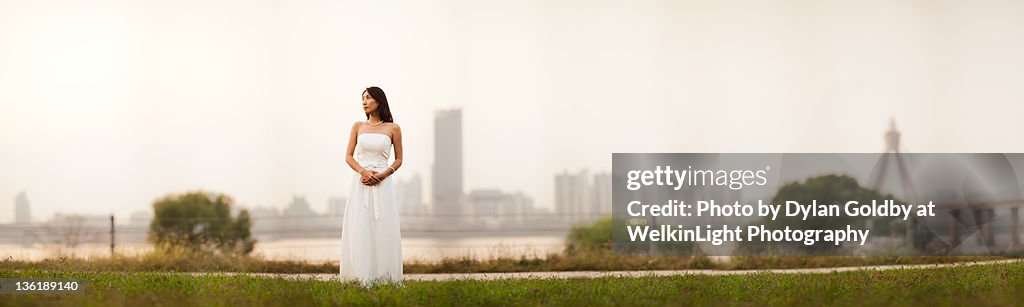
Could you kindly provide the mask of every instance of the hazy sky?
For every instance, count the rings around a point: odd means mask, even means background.
[[[525,191],[545,208],[553,204],[554,174],[563,170],[610,171],[611,152],[875,152],[883,149],[882,135],[892,116],[903,133],[906,150],[918,152],[1024,152],[1024,56],[1024,1],[540,1],[148,1],[0,0],[0,223],[12,221],[15,194],[26,189],[37,222],[57,212],[123,215],[148,208],[156,196],[199,188],[231,194],[244,206],[285,206],[293,195],[306,195],[316,210],[324,210],[328,196],[346,194],[351,173],[343,157],[351,122],[363,119],[359,97],[364,86],[379,85],[387,92],[397,122],[403,127],[406,157],[398,177],[420,173],[429,197],[433,110],[463,107],[466,187]]]

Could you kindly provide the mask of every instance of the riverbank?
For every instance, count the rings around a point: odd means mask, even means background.
[[[889,257],[854,256],[731,257],[725,258],[662,256],[624,256],[601,250],[584,250],[571,253],[554,253],[541,257],[495,257],[484,259],[469,257],[454,257],[432,262],[411,261],[404,264],[405,273],[465,273],[575,271],[694,270],[712,269],[725,270],[778,269],[926,264],[967,262],[1014,259],[1010,257],[994,256],[919,256]],[[50,258],[39,261],[33,261],[10,258],[0,260],[0,269],[13,270],[33,269],[62,271],[183,272],[243,272],[266,273],[337,273],[339,269],[337,262],[315,262],[300,260],[271,260],[258,256],[225,255],[208,253],[197,253],[181,249],[171,249],[130,256],[96,257],[87,259],[68,257]]]

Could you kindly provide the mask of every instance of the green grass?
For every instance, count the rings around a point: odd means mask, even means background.
[[[649,256],[628,256],[618,255],[606,250],[583,250],[572,253],[549,254],[545,258],[507,257],[497,257],[489,259],[476,259],[468,257],[448,258],[438,262],[408,262],[403,265],[406,273],[468,273],[491,272],[648,270],[715,269],[727,270],[740,269],[770,269],[863,266],[872,265],[945,263],[1008,259],[1001,256],[906,256],[902,257],[816,256],[734,257],[728,262],[716,262],[707,257]],[[194,252],[181,249],[156,250],[138,256],[119,256],[84,259],[67,257],[37,261],[10,259],[0,260],[0,269],[14,270],[29,269],[77,271],[132,271],[197,272],[253,272],[276,273],[334,273],[339,271],[338,264],[288,260],[270,260],[260,257]]]
[[[253,305],[268,306],[351,305],[423,305],[427,306],[478,305],[660,305],[864,305],[963,306],[1024,305],[1024,263],[1013,263],[941,268],[876,271],[860,271],[818,274],[762,274],[722,276],[693,276],[575,279],[522,279],[483,281],[406,282],[404,287],[388,286],[366,289],[353,283],[257,277],[248,275],[230,276],[191,276],[153,272],[79,272],[36,270],[18,271],[0,270],[0,277],[40,278],[45,277],[84,278],[89,287],[85,294],[55,295],[2,295],[0,306],[35,305],[108,306],[112,305],[223,306]]]

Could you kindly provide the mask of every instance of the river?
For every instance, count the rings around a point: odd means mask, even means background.
[[[560,253],[564,248],[564,232],[541,232],[501,234],[471,233],[436,234],[403,234],[402,244],[403,257],[406,262],[435,262],[444,258],[467,257],[475,259],[488,259],[500,257],[512,257],[543,258],[550,253]],[[340,238],[310,238],[300,239],[260,240],[251,255],[264,257],[271,260],[303,260],[311,262],[337,262],[339,257]],[[34,244],[30,246],[15,244],[0,244],[0,258],[37,261],[62,255],[80,258],[107,257],[110,253],[110,245],[106,243],[85,243],[71,249],[54,245]],[[116,245],[116,251],[121,254],[136,255],[152,250],[152,245],[145,243],[124,243]]]

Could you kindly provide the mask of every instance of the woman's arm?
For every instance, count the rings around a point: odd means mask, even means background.
[[[361,175],[364,183],[372,176],[373,172],[366,169],[361,166],[354,158],[354,152],[358,137],[358,129],[361,122],[357,122],[353,124],[350,134],[349,142],[347,146],[346,153],[346,163],[355,171]]]
[[[394,173],[402,165],[403,159],[403,153],[402,138],[400,126],[399,127],[396,123],[392,134],[394,153],[395,153],[394,158],[395,157],[394,161],[390,167],[380,173],[374,174],[374,176],[382,180],[386,177]]]

